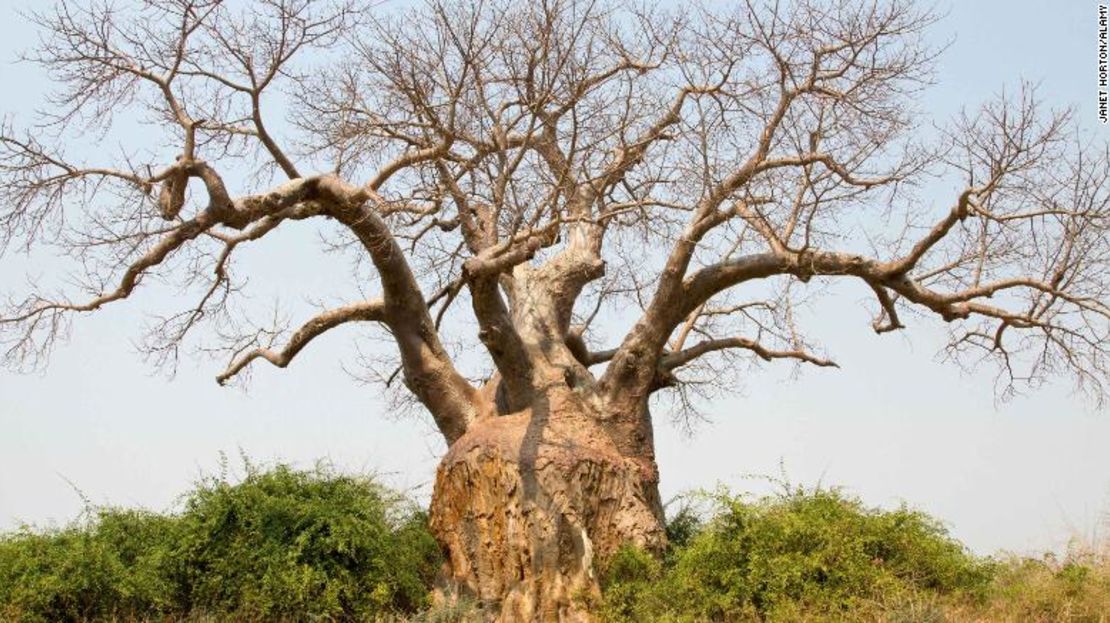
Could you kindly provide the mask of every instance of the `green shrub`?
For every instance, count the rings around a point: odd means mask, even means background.
[[[189,607],[215,613],[231,613],[245,618],[366,616],[385,611],[414,611],[424,606],[438,555],[438,547],[426,529],[423,515],[407,508],[399,497],[368,480],[326,473],[300,472],[281,466],[264,473],[250,472],[245,481],[235,486],[216,478],[203,483],[189,496],[182,518],[184,536],[179,546],[176,572]]]
[[[439,549],[428,532],[424,515],[398,495],[365,478],[338,475],[325,468],[301,472],[282,465],[262,472],[248,464],[246,478],[235,485],[223,477],[203,479],[185,498],[182,512],[171,515],[111,509],[92,510],[87,520],[63,529],[37,533],[28,528],[0,538],[0,620],[71,621],[179,617],[200,613],[232,620],[368,620],[384,613],[412,613],[427,606],[428,587],[439,564]]]
[[[171,558],[176,526],[173,519],[146,512],[99,508],[83,522],[63,529],[36,533],[27,528],[0,540],[0,614],[4,620],[49,621],[71,621],[105,617],[127,618],[141,614],[160,614],[174,609],[174,588],[165,571]]]
[[[669,546],[672,551],[677,548],[685,547],[698,534],[704,529],[704,522],[693,507],[687,504],[680,507],[667,522],[666,531]]]
[[[880,609],[886,604],[907,602],[920,593],[982,596],[992,579],[992,564],[974,557],[948,535],[940,524],[924,514],[904,508],[893,511],[872,510],[834,490],[797,491],[753,502],[723,493],[712,497],[716,512],[703,528],[692,535],[687,546],[676,549],[665,568],[636,563],[635,554],[622,551],[610,561],[605,586],[605,618],[614,621],[703,621],[796,620],[826,615],[833,619]]]
[[[26,528],[0,538],[0,621],[54,622],[81,621],[373,621],[384,623],[475,623],[489,618],[479,605],[465,601],[428,608],[429,590],[441,556],[427,529],[425,515],[399,495],[366,478],[338,475],[325,467],[301,472],[285,466],[260,471],[247,463],[245,478],[234,484],[223,476],[202,479],[183,499],[178,513],[166,514],[108,508],[92,509],[71,526],[42,532]],[[755,501],[723,493],[701,497],[710,511],[698,513],[689,505],[674,513],[666,529],[672,545],[662,559],[625,546],[602,564],[602,620],[672,623],[761,621],[928,623],[964,621],[1105,623],[1110,607],[1110,559],[1091,548],[1072,548],[1065,557],[983,559],[971,555],[928,515],[904,508],[888,511],[869,508],[836,490],[796,490]]]

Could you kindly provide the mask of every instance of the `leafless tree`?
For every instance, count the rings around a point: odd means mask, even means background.
[[[46,36],[32,55],[57,87],[41,120],[7,120],[0,133],[0,239],[9,252],[58,245],[81,267],[75,288],[14,298],[0,319],[5,359],[15,366],[38,364],[76,316],[128,298],[149,280],[168,279],[198,294],[186,308],[155,325],[150,352],[172,361],[181,342],[200,328],[208,350],[227,357],[220,384],[264,363],[284,367],[321,334],[349,322],[383,328],[397,348],[382,381],[398,379],[434,420],[450,448],[439,467],[431,510],[433,527],[448,556],[444,588],[490,601],[505,620],[589,620],[577,596],[597,592],[594,563],[628,541],[658,552],[665,544],[649,400],[657,392],[684,392],[764,360],[836,366],[805,339],[793,312],[811,281],[855,280],[874,292],[874,332],[901,331],[907,313],[932,314],[951,324],[948,351],[955,359],[996,361],[1006,389],[1063,373],[1098,398],[1107,379],[1110,156],[1105,145],[1081,141],[1068,112],[1044,111],[1027,85],[932,132],[914,106],[937,56],[922,34],[935,20],[908,0],[747,2],[669,12],[598,0],[439,2],[391,12],[353,0],[145,0],[124,6],[66,0],[32,18]],[[235,308],[243,282],[232,269],[236,252],[278,229],[321,223],[333,250],[354,258],[361,296],[307,319],[299,328],[245,327]],[[139,123],[144,141],[85,164],[65,153],[73,141]],[[476,381],[453,356],[449,345],[473,338],[475,320],[488,374]],[[926,184],[954,189],[943,206],[924,201]],[[598,317],[628,328],[621,339],[607,342]],[[871,224],[868,232],[846,227],[849,218]]]

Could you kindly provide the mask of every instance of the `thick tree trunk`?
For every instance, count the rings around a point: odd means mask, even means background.
[[[531,408],[514,414],[480,419],[450,449],[438,468],[431,509],[431,527],[448,554],[443,586],[448,595],[475,598],[489,609],[491,621],[592,621],[591,607],[599,596],[597,565],[626,542],[658,552],[665,544],[662,510],[657,489],[657,473],[652,456],[627,456],[618,451],[604,424],[574,390],[562,389],[545,393]]]

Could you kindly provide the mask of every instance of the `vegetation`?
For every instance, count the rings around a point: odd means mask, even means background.
[[[248,464],[245,479],[233,485],[225,475],[204,479],[185,497],[181,512],[170,515],[111,508],[89,509],[84,520],[63,529],[42,532],[26,528],[0,540],[0,621],[78,621],[209,615],[221,620],[366,620],[392,613],[412,613],[426,607],[430,582],[439,564],[439,549],[425,527],[425,515],[400,496],[365,478],[339,475],[324,467],[301,472],[282,465],[263,472]]]
[[[423,514],[409,501],[368,478],[342,475],[324,467],[303,471],[280,465],[263,471],[247,463],[246,477],[235,484],[224,474],[200,480],[173,515],[113,508],[92,508],[73,526],[47,531],[27,528],[0,538],[0,621],[403,621],[446,623],[481,620],[481,612],[468,603],[431,608],[429,590],[441,561]],[[1092,551],[1075,548],[1061,559],[987,558],[971,555],[937,520],[912,509],[876,510],[837,490],[790,488],[777,495],[755,500],[723,492],[689,497],[667,524],[671,547],[661,561],[631,547],[622,550],[605,564],[602,601],[589,605],[610,622],[883,621],[902,623],[939,623],[943,621],[1104,622],[1110,612],[1110,560]]]
[[[782,494],[753,501],[724,493],[706,496],[713,510],[704,522],[688,506],[679,511],[668,525],[673,547],[661,562],[638,550],[627,547],[610,560],[603,577],[604,597],[601,606],[606,621],[698,622],[703,621],[886,621],[907,623],[953,621],[1106,621],[1110,615],[1110,561],[1089,552],[1072,551],[1064,561],[976,557],[950,536],[935,518],[904,507],[890,512],[870,508],[834,489],[788,489]]]

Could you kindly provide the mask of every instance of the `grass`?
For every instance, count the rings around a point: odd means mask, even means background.
[[[56,530],[25,528],[0,537],[0,621],[371,621],[386,623],[460,623],[483,620],[480,611],[465,603],[435,609],[428,596],[441,559],[422,512],[411,501],[368,478],[343,475],[324,467],[303,471],[280,465],[263,471],[247,463],[246,476],[236,483],[221,475],[200,480],[183,498],[178,512],[166,514],[116,508],[89,508],[80,520]],[[938,623],[951,621],[1110,623],[1110,557],[1093,546],[1072,548],[1062,558],[976,557],[927,514],[904,507],[892,510],[873,509],[836,489],[792,489],[757,499],[721,492],[693,497],[699,503],[675,511],[668,525],[671,548],[661,561],[627,547],[603,564],[603,600],[591,605],[608,622],[843,622]]]

